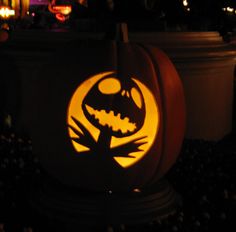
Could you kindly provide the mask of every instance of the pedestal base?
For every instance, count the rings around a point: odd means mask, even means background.
[[[106,193],[102,192],[84,192],[73,189],[66,189],[62,186],[56,185],[50,182],[44,185],[42,191],[33,197],[31,202],[34,208],[42,214],[48,217],[50,221],[57,221],[68,227],[78,228],[78,226],[92,226],[127,225],[133,225],[142,224],[162,219],[163,218],[175,213],[176,210],[181,203],[181,199],[180,197],[166,180],[161,180],[150,188],[143,190],[139,190],[137,189],[131,192],[114,193],[110,191]]]

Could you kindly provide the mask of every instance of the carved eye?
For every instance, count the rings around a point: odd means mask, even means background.
[[[119,80],[114,78],[109,78],[102,80],[98,85],[98,89],[104,94],[114,94],[118,93],[121,89],[121,85]]]
[[[142,105],[142,100],[140,92],[135,88],[132,88],[131,91],[131,95],[133,100],[137,106],[141,109]]]

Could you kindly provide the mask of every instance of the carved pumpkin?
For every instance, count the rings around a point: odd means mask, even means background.
[[[57,54],[34,80],[35,88],[33,100],[34,116],[32,125],[33,151],[37,154],[46,170],[54,177],[65,184],[81,188],[102,191],[125,191],[147,186],[160,179],[174,163],[178,155],[184,135],[185,115],[184,97],[181,82],[174,67],[166,55],[156,47],[113,41],[81,41],[72,42]]]
[[[124,168],[134,164],[144,156],[154,141],[158,128],[159,113],[157,107],[154,97],[147,87],[136,79],[132,78],[119,79],[114,77],[115,72],[106,72],[94,76],[85,81],[77,88],[75,93],[72,98],[69,108],[68,116],[69,132],[71,138],[74,146],[79,155],[86,154],[96,155],[103,159],[113,159]],[[106,154],[105,156],[97,154]],[[152,124],[149,123],[152,119]]]

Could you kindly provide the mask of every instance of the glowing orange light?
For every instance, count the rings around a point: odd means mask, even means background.
[[[9,18],[11,16],[15,15],[15,10],[10,9],[9,7],[3,6],[4,7],[0,7],[0,16],[3,18]]]
[[[51,13],[58,14],[68,15],[70,14],[72,10],[72,6],[70,5],[56,5],[56,0],[52,0],[52,1],[48,6],[48,8]],[[61,16],[57,16],[55,17],[61,18]]]
[[[65,15],[58,13],[56,14],[55,15],[56,19],[60,21],[61,22],[65,22],[67,18]]]
[[[147,154],[155,139],[158,131],[160,122],[159,109],[154,96],[147,86],[133,76],[129,81],[133,84],[129,90],[125,89],[121,81],[114,76],[115,72],[103,72],[95,75],[86,80],[77,88],[72,97],[68,107],[67,123],[69,126],[68,131],[74,148],[78,153],[79,156],[81,152],[87,152],[88,155],[94,152],[94,148],[99,147],[104,141],[99,139],[104,136],[109,137],[110,142],[107,148],[111,152],[125,152],[125,149],[130,145],[138,147],[135,150],[125,157],[119,156],[114,156],[114,160],[123,168],[127,168],[133,165],[140,160]],[[117,97],[120,101],[129,99],[130,106],[135,113],[142,112],[146,113],[139,113],[144,116],[140,120],[132,118],[130,114],[126,114],[128,110],[125,106],[122,110],[122,106],[118,112],[111,107],[102,102],[99,108],[96,103],[100,101],[99,96],[106,99],[110,96]],[[90,102],[90,97],[96,95],[96,102]],[[109,127],[109,132],[102,130]],[[115,102],[116,106],[120,103]]]
[[[56,5],[56,0],[52,0],[52,1],[48,6],[49,11],[54,14],[55,14],[56,19],[60,21],[60,22],[64,22],[69,18],[69,14],[70,14],[72,10],[72,6],[70,5]]]
[[[52,6],[52,8],[55,14],[56,13],[60,13],[64,15],[66,15],[70,14],[72,10],[71,6],[67,5],[69,6],[65,5],[54,5],[56,6]]]

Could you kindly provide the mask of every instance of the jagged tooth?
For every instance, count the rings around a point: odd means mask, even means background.
[[[118,128],[116,127],[112,127],[113,131],[118,131]]]
[[[129,118],[127,117],[126,116],[123,120],[126,122],[129,122]]]
[[[96,110],[92,107],[88,105],[86,105],[86,107],[90,115],[92,115],[96,120],[96,121],[102,125],[102,124],[105,126],[110,128],[114,131],[120,131],[121,133],[125,133],[128,131],[132,132],[133,131],[136,129],[136,124],[132,122],[129,121],[131,120],[127,117],[122,117],[121,113],[117,113],[111,110],[109,111],[104,109],[100,110]],[[108,125],[109,123],[104,124],[103,119],[102,121],[103,116],[107,116],[106,115],[110,117],[111,119],[111,121],[116,120],[120,121],[120,123]],[[129,123],[128,129],[127,127],[120,128],[120,124],[122,125],[124,123]]]

